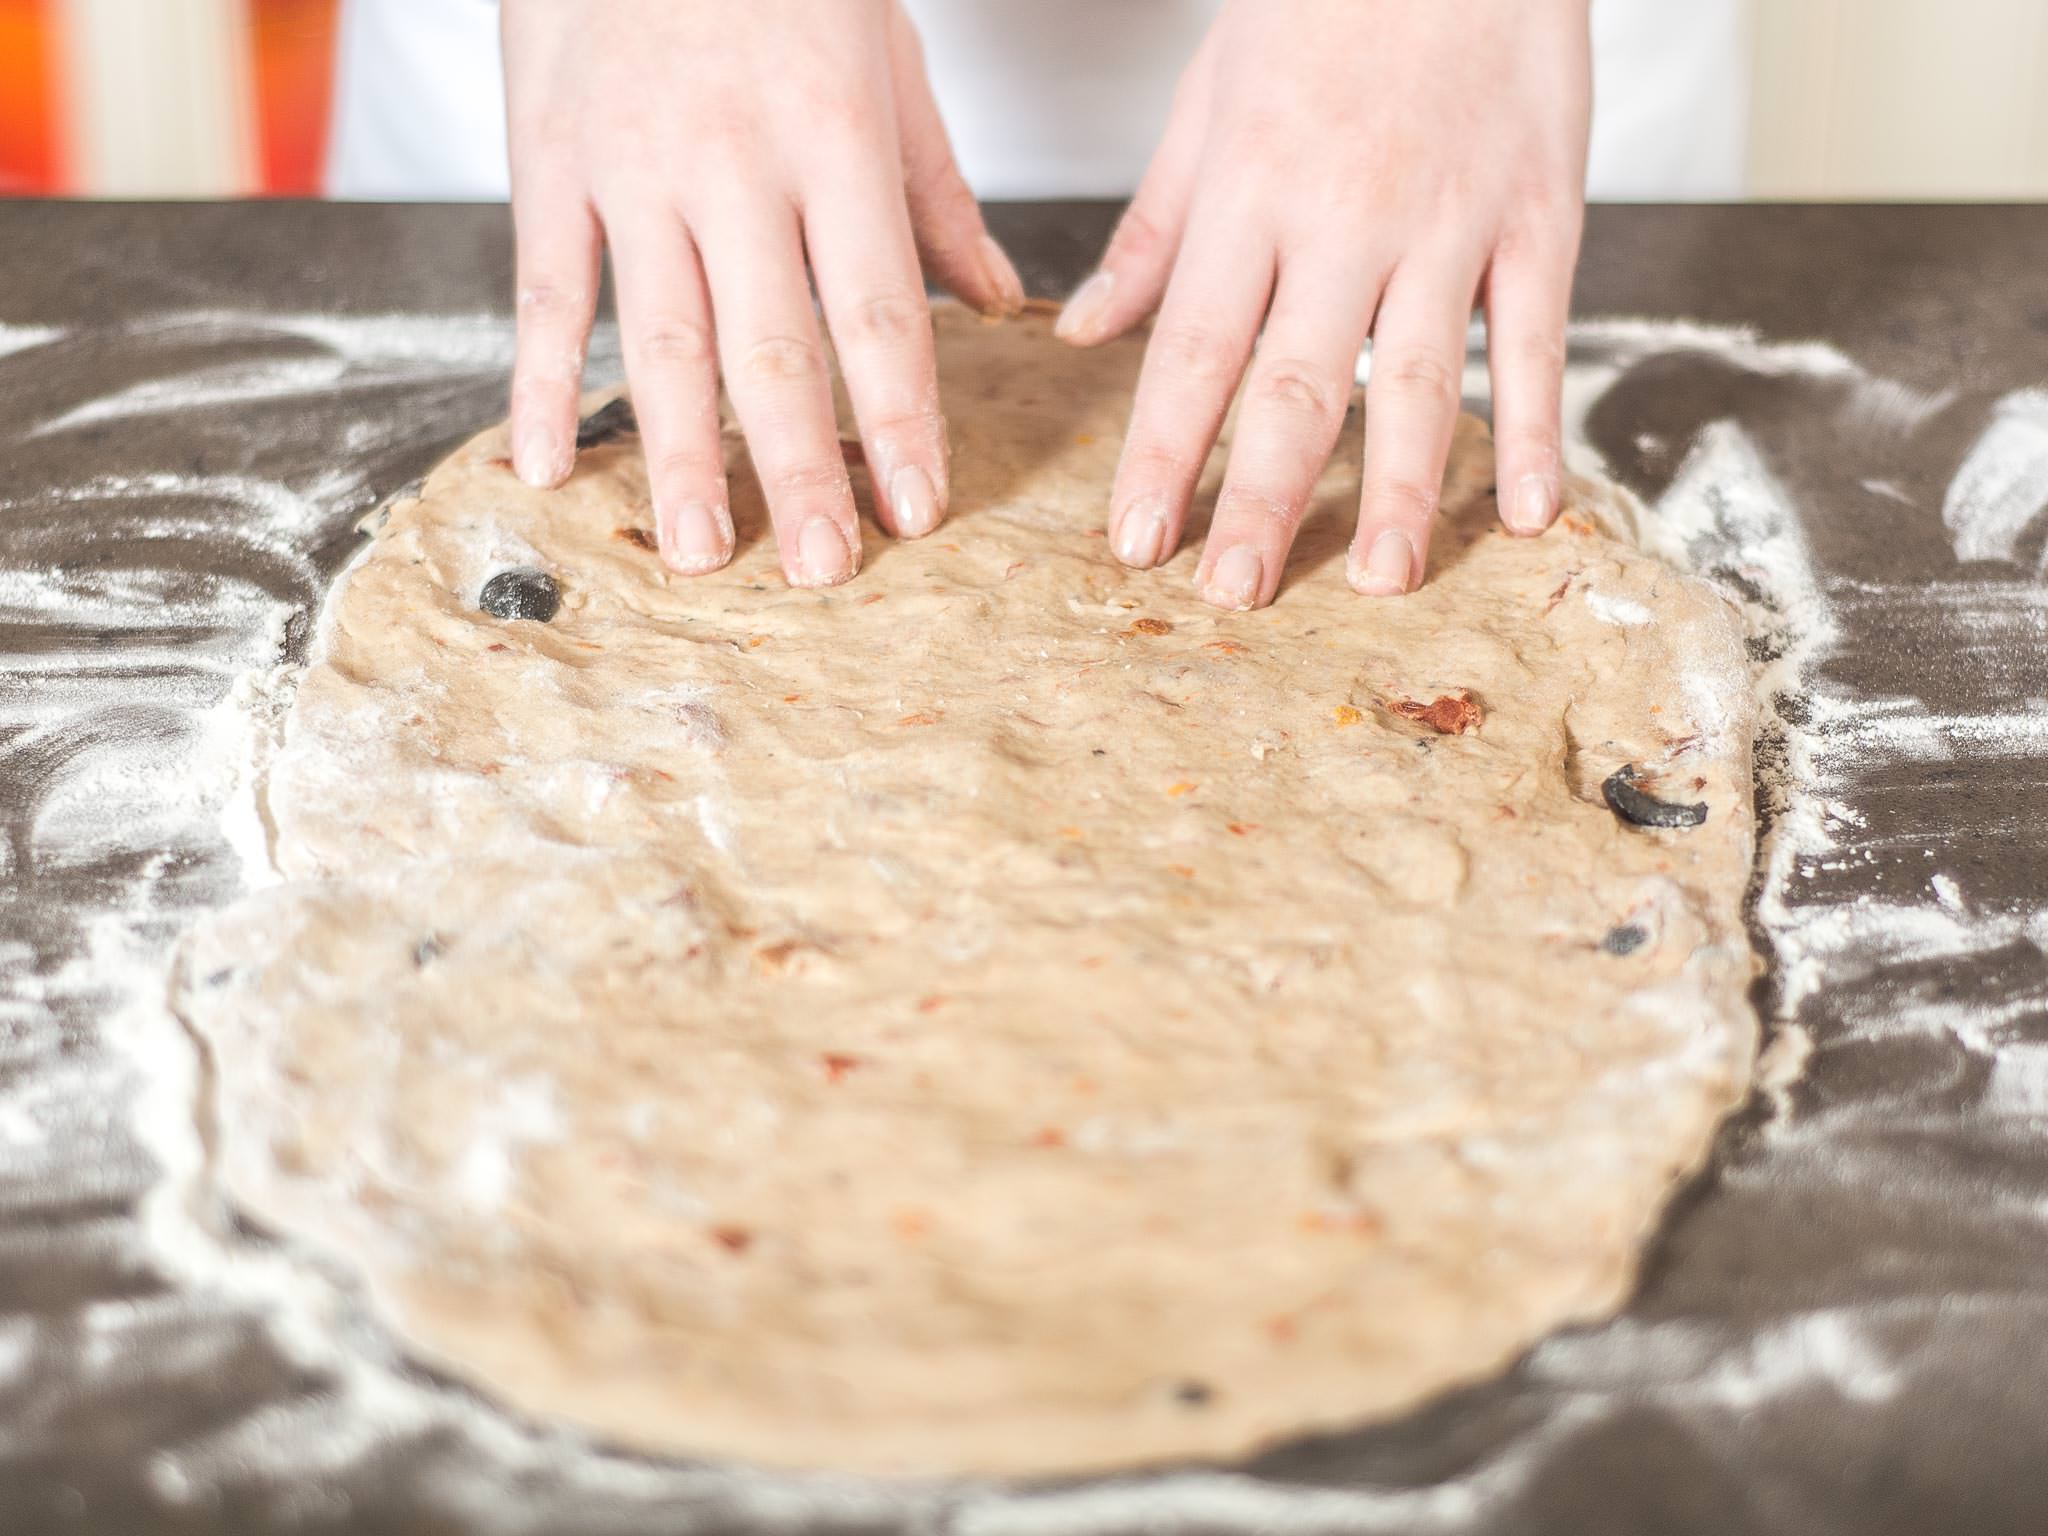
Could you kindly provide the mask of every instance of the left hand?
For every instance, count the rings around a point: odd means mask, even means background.
[[[1240,379],[1251,365],[1229,465],[1195,583],[1206,601],[1231,610],[1272,601],[1289,547],[1345,416],[1359,350],[1372,337],[1362,503],[1345,570],[1360,593],[1402,594],[1419,585],[1459,404],[1469,318],[1482,290],[1487,313],[1501,518],[1513,533],[1539,534],[1558,514],[1561,474],[1559,408],[1566,320],[1580,231],[1590,92],[1588,0],[1230,0],[1181,81],[1163,141],[1095,276],[1070,299],[1058,332],[1077,345],[1109,340],[1159,307],[1110,503],[1110,547],[1129,566],[1154,567],[1177,549],[1196,482]]]

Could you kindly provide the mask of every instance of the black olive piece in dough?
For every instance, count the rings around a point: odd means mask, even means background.
[[[1612,928],[1603,938],[1601,947],[1609,954],[1619,957],[1631,954],[1647,942],[1649,935],[1639,924],[1629,923]]]
[[[1701,825],[1707,820],[1708,808],[1704,802],[1686,804],[1662,801],[1637,787],[1638,770],[1630,763],[1615,771],[1602,784],[1603,797],[1611,810],[1624,821],[1639,828],[1686,829]]]
[[[548,573],[528,568],[516,568],[495,574],[484,584],[479,597],[479,608],[495,617],[506,620],[527,619],[545,623],[551,621],[559,609],[561,597],[559,586]]]
[[[622,396],[611,401],[579,422],[576,438],[576,448],[583,449],[611,441],[621,436],[638,432],[637,418],[629,398]]]

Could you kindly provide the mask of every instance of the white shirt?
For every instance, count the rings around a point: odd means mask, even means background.
[[[984,198],[1128,196],[1157,142],[1175,82],[1222,0],[904,0],[923,37],[930,77],[964,174]],[[335,197],[381,199],[501,199],[508,194],[496,0],[344,0],[327,183]],[[1587,191],[1596,199],[1709,199],[1741,196],[1746,188],[1749,44],[1744,0],[1593,0],[1595,103]]]

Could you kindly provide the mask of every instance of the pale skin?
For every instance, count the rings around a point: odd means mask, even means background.
[[[1486,312],[1501,516],[1510,533],[1540,534],[1560,506],[1559,407],[1567,310],[1580,229],[1589,97],[1587,0],[1229,0],[1181,80],[1161,144],[1095,275],[1067,303],[1057,333],[1072,345],[1096,345],[1156,316],[1107,513],[1110,550],[1129,567],[1160,565],[1180,547],[1196,480],[1239,385],[1244,393],[1222,490],[1194,578],[1201,597],[1232,611],[1272,602],[1308,498],[1336,443],[1360,346],[1372,339],[1361,505],[1344,577],[1366,596],[1399,596],[1420,584],[1461,391],[1467,326],[1476,303]],[[823,338],[829,332],[854,407],[884,535],[921,538],[945,518],[950,480],[924,281],[990,313],[1014,313],[1024,297],[1013,266],[987,233],[947,143],[912,28],[894,0],[505,0],[503,10],[519,278],[513,462],[528,484],[558,486],[570,473],[584,348],[595,310],[601,241],[612,248],[625,360],[641,423],[662,559],[683,575],[719,569],[734,553],[716,404],[722,375],[767,497],[784,571],[794,585],[833,586],[859,571],[862,537],[833,414]]]

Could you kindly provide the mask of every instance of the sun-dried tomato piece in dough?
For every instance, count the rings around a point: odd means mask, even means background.
[[[1483,721],[1483,710],[1466,689],[1459,689],[1425,703],[1405,698],[1390,701],[1387,706],[1391,712],[1403,718],[1425,724],[1442,735],[1461,735],[1478,726]]]

